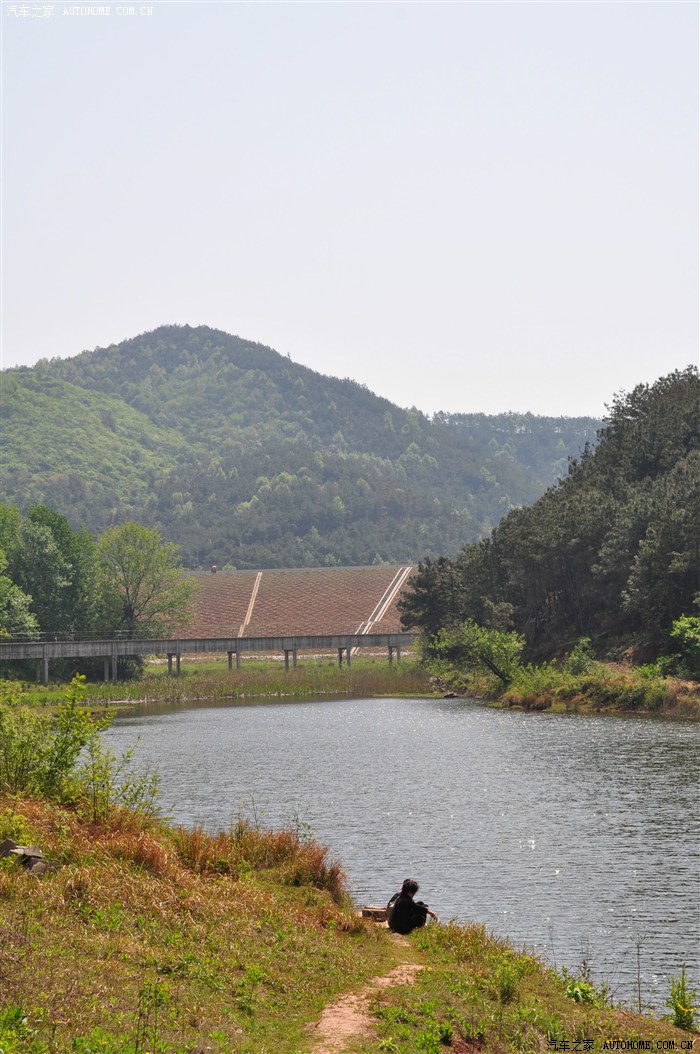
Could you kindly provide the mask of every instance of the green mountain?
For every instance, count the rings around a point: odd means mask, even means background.
[[[567,470],[568,460],[594,439],[599,422],[591,418],[548,418],[525,414],[437,414],[430,418],[414,409],[402,409],[351,380],[328,377],[294,363],[270,348],[206,327],[166,326],[116,345],[3,373],[0,407],[3,453],[1,500],[25,507],[37,502],[47,504],[96,534],[110,524],[130,519],[158,527],[165,536],[181,545],[187,566],[279,567],[414,562],[429,555],[455,554],[468,542],[483,536],[510,510],[531,502]]]

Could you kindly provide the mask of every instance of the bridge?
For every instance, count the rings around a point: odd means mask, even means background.
[[[402,648],[409,648],[418,635],[414,633],[357,633],[349,634],[191,638],[135,640],[119,639],[89,641],[81,640],[8,642],[0,643],[0,662],[16,660],[35,660],[38,680],[47,685],[49,680],[49,665],[51,660],[77,658],[104,658],[104,681],[117,679],[118,658],[158,654],[167,655],[169,676],[180,674],[182,656],[187,654],[226,652],[228,656],[228,668],[232,670],[235,656],[236,669],[240,668],[241,656],[246,653],[268,654],[278,652],[284,653],[285,669],[289,672],[291,656],[292,667],[296,667],[298,651],[337,651],[339,666],[343,665],[343,657],[350,666],[352,653],[357,649],[387,649],[389,662],[400,661]]]

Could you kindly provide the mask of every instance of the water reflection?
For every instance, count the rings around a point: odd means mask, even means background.
[[[691,966],[700,926],[696,887],[700,852],[697,835],[697,760],[700,749],[699,726],[634,718],[525,714],[489,710],[467,700],[337,700],[241,703],[156,709],[119,719],[108,734],[113,745],[124,748],[141,735],[140,757],[160,765],[164,803],[178,823],[202,822],[209,829],[226,828],[239,812],[255,809],[263,822],[275,827],[299,815],[345,864],[356,900],[382,903],[409,873],[419,879],[426,898],[442,918],[474,919],[572,969],[586,957],[597,977],[607,979],[618,998],[631,998],[636,990],[636,939],[643,934],[642,978],[648,997],[658,1005],[665,995],[667,977],[685,962]]]

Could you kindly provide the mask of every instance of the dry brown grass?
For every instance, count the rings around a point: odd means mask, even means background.
[[[241,817],[230,833],[207,834],[200,825],[193,828],[176,827],[173,838],[180,858],[197,873],[217,873],[238,876],[242,870],[268,871],[273,869],[284,884],[296,886],[308,885],[329,892],[336,903],[341,903],[347,896],[346,874],[340,863],[329,859],[329,849],[314,842],[301,839],[296,831],[289,829],[272,831],[261,828]]]

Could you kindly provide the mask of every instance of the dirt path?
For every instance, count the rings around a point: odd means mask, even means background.
[[[327,1007],[316,1024],[311,1030],[314,1040],[311,1050],[313,1054],[341,1054],[351,1039],[372,1035],[374,1030],[373,1018],[369,1010],[370,1005],[383,989],[399,985],[407,985],[413,982],[422,965],[414,963],[402,963],[395,967],[387,974],[373,979],[359,992],[343,996]]]

